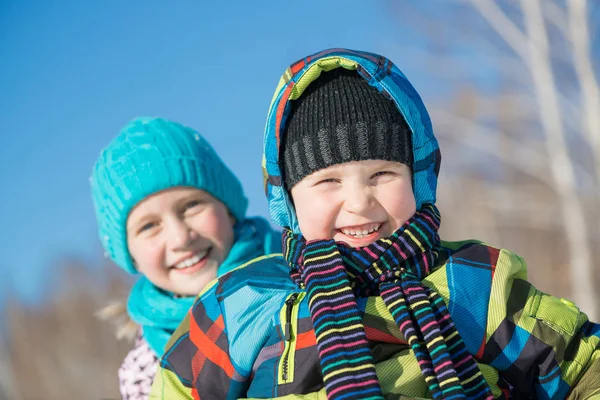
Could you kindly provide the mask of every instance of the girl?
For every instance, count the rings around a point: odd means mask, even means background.
[[[91,179],[92,193],[101,241],[108,256],[125,271],[143,275],[132,288],[127,305],[128,315],[139,327],[136,343],[119,369],[120,389],[124,399],[144,399],[148,397],[160,355],[164,352],[167,341],[194,302],[194,297],[213,279],[259,256],[280,251],[280,234],[273,231],[265,219],[246,217],[247,201],[240,183],[202,136],[193,130],[174,122],[158,118],[141,118],[131,121],[102,152],[94,167]]]

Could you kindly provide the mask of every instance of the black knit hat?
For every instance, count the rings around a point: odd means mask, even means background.
[[[333,165],[351,161],[372,160],[386,160],[400,162],[412,168],[413,153],[410,128],[392,100],[387,98],[354,71],[341,68],[337,68],[328,72],[324,72],[306,88],[300,98],[291,102],[292,109],[287,120],[287,130],[283,136],[281,166],[286,187],[290,189],[303,178],[319,170]]]

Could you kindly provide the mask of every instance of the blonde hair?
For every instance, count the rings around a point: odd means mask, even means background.
[[[106,321],[115,326],[115,333],[118,340],[126,339],[127,340],[134,340],[139,329],[139,327],[129,316],[127,312],[126,303],[123,301],[119,301],[115,300],[96,312],[94,315],[102,321]]]

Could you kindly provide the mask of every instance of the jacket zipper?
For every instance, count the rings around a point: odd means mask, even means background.
[[[294,335],[292,327],[292,314],[293,308],[298,297],[298,293],[292,293],[289,298],[285,301],[286,311],[286,316],[284,324],[284,339],[286,343],[285,346],[284,353],[282,361],[282,381],[288,381],[289,360],[289,356],[291,348],[291,343]]]

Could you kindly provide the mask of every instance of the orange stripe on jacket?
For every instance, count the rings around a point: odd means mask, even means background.
[[[234,373],[234,368],[226,352],[224,351],[215,344],[211,337],[215,337],[215,333],[213,329],[214,325],[209,331],[209,335],[205,334],[197,324],[194,318],[190,318],[190,337],[192,341],[197,347],[199,352],[201,352],[212,362],[218,366],[231,378]],[[218,327],[223,326],[222,316],[220,316],[215,323]]]
[[[296,349],[299,350],[308,347],[315,346],[316,344],[316,338],[313,330],[310,330],[310,331],[303,333],[298,334],[296,340]]]

